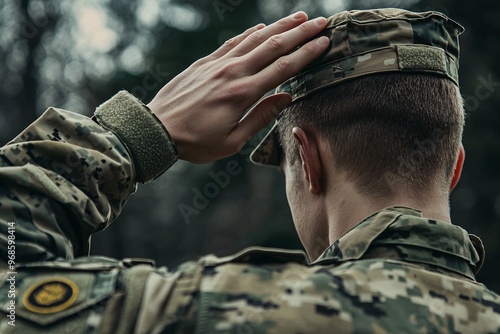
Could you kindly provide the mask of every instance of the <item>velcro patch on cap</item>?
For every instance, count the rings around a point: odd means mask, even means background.
[[[26,309],[35,313],[44,314],[48,314],[60,312],[69,308],[77,299],[79,291],[77,284],[71,280],[63,277],[55,277],[40,281],[39,281],[29,286],[23,296],[23,304]]]
[[[416,45],[398,45],[397,50],[399,58],[399,62],[401,70],[416,71],[423,71],[427,70],[432,71],[437,71],[446,73],[447,71],[445,51],[441,49],[432,47]]]

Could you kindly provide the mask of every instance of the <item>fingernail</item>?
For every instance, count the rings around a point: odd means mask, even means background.
[[[327,45],[325,44],[329,44],[330,41],[328,37],[324,36],[323,36],[321,37],[320,37],[316,39],[316,43],[322,46]]]
[[[297,19],[302,19],[304,18],[304,14],[306,14],[302,11],[300,11],[296,13],[291,17],[294,19],[299,20]]]
[[[321,26],[325,24],[326,22],[326,18],[322,17],[319,17],[313,20],[318,26]]]
[[[258,31],[259,30],[263,28],[267,26],[263,23],[259,23],[261,24],[259,24],[255,27]]]

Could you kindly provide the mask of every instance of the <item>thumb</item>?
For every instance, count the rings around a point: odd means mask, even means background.
[[[233,130],[234,134],[246,143],[249,139],[255,135],[264,128],[278,116],[281,111],[291,104],[292,98],[290,94],[286,93],[277,93],[269,96],[263,99],[254,106],[239,123],[237,127]]]

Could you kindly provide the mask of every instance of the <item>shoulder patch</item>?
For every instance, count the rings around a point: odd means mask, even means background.
[[[29,286],[23,296],[22,301],[25,308],[32,312],[42,314],[48,314],[60,312],[69,308],[77,299],[79,291],[77,284],[71,280],[63,277],[55,277],[39,281]]]

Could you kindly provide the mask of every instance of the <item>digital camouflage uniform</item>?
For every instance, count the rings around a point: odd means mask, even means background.
[[[146,260],[87,257],[90,235],[107,227],[119,213],[138,182],[148,182],[164,172],[176,159],[176,151],[165,129],[148,109],[128,93],[121,92],[98,108],[93,119],[52,107],[17,137],[0,150],[0,242],[1,271],[0,302],[1,308],[0,333],[37,333],[500,333],[500,297],[474,279],[484,259],[484,250],[479,238],[452,224],[426,219],[417,210],[401,207],[389,208],[375,213],[361,222],[323,252],[318,260],[310,265],[302,252],[252,247],[226,259],[208,255],[198,261],[185,263],[172,273],[165,268],[156,268]],[[428,28],[439,32],[441,44],[429,53],[431,61],[419,59],[427,44],[405,61],[398,60],[404,67],[411,66],[453,79],[452,50],[458,52],[457,25],[440,14],[418,14],[397,10],[341,13],[330,18],[330,23],[343,18],[337,27],[358,29],[363,17],[381,26],[391,20],[393,30],[427,20],[436,20]],[[273,140],[268,140],[253,157],[268,157],[259,163],[268,163],[273,155]],[[300,86],[314,81],[314,72],[309,72],[303,81],[290,81],[284,85],[306,93],[317,84],[304,90]],[[15,327],[8,324],[12,301],[15,301]],[[426,31],[416,29],[404,32],[413,36],[413,42]],[[15,275],[15,296],[8,296]],[[13,244],[16,250],[14,259],[7,254]],[[438,52],[446,44],[450,55]],[[329,84],[328,74],[319,84]],[[441,63],[431,54],[442,54]],[[401,40],[396,33],[391,40]]]

